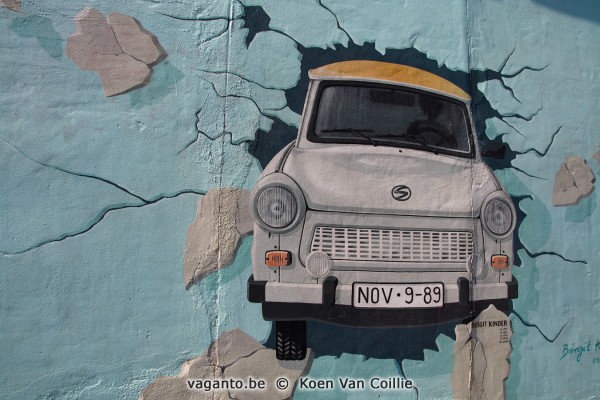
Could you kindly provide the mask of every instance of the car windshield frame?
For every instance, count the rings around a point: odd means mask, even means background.
[[[448,96],[419,89],[399,85],[362,81],[351,81],[332,80],[319,82],[306,134],[306,138],[309,142],[331,144],[347,144],[388,147],[406,148],[472,159],[476,157],[475,144],[468,105],[464,102]],[[410,136],[403,132],[386,132],[397,135],[400,139],[402,134],[406,135],[405,140],[391,140],[375,136],[371,137],[375,142],[361,137],[356,131],[364,132],[373,127],[365,126],[358,127],[350,126],[342,126],[332,129],[341,132],[345,130],[347,137],[324,137],[316,134],[315,130],[321,101],[324,90],[332,86],[348,86],[374,88],[386,89],[426,96],[456,105],[462,110],[467,137],[468,150],[464,151],[435,146],[419,143],[419,136]]]

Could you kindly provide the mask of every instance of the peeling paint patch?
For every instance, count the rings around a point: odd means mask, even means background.
[[[13,19],[10,25],[11,30],[12,30],[20,36],[24,38],[35,38],[42,49],[54,59],[61,59],[63,52],[63,40],[59,33],[55,30],[51,19],[46,17],[35,15],[23,15]]]
[[[187,361],[182,365],[177,377],[159,377],[141,392],[137,400],[184,399],[242,399],[281,400],[291,398],[297,380],[309,370],[312,362],[312,354],[310,350],[306,359],[301,361],[281,361],[276,359],[274,350],[268,349],[238,328],[225,332],[214,342],[210,345],[208,350],[198,357]],[[250,376],[255,381],[264,381],[266,386],[263,390],[251,390],[219,389],[205,390],[203,385],[207,382],[213,384],[222,380],[230,382],[240,380],[246,382]],[[280,390],[275,386],[276,380],[284,377],[289,383],[287,388]]]
[[[508,361],[512,348],[510,342],[512,335],[512,329],[510,319],[491,304],[487,309],[481,312],[477,318],[467,325],[457,325],[455,329],[456,339],[454,350],[454,368],[452,374],[452,384],[453,400],[472,399],[501,400],[505,398],[504,382],[508,376],[510,367]]]
[[[146,85],[150,80],[152,73],[150,66],[158,63],[166,57],[166,53],[154,35],[144,29],[138,21],[131,17],[116,13],[109,14],[108,18],[94,8],[86,7],[73,18],[78,30],[67,40],[67,54],[81,69],[97,71],[102,81],[105,95],[108,97],[124,93]]]
[[[228,188],[211,190],[198,202],[196,218],[189,227],[185,246],[183,275],[186,288],[190,287],[195,283],[216,270],[229,266],[233,261],[242,238],[250,234],[252,230],[252,224],[249,209],[249,192],[242,189]]]
[[[590,168],[584,159],[577,157],[567,157],[563,162],[558,172],[556,173],[552,198],[552,203],[554,207],[559,206],[574,205],[578,204],[580,200],[590,195],[594,189],[595,178]]]
[[[0,6],[8,8],[15,11],[20,11],[21,9],[21,1],[19,0],[0,0]]]

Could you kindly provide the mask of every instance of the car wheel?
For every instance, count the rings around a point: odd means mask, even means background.
[[[306,356],[307,349],[306,334],[306,321],[276,321],[276,355],[278,360],[303,360]]]

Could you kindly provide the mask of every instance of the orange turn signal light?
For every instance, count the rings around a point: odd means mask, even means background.
[[[287,251],[275,250],[277,251],[267,251],[265,254],[265,262],[266,266],[271,267],[280,267],[290,265],[292,261],[292,257],[291,252]]]
[[[507,255],[493,255],[491,258],[491,264],[493,268],[499,269],[503,269],[508,268],[509,264]]]

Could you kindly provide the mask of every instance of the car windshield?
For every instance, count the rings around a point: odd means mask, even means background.
[[[313,142],[336,143],[350,143],[414,148],[428,151],[452,154],[468,157],[471,153],[466,105],[443,97],[414,90],[377,85],[377,86],[338,84],[329,84],[322,89],[313,126],[307,138]]]

